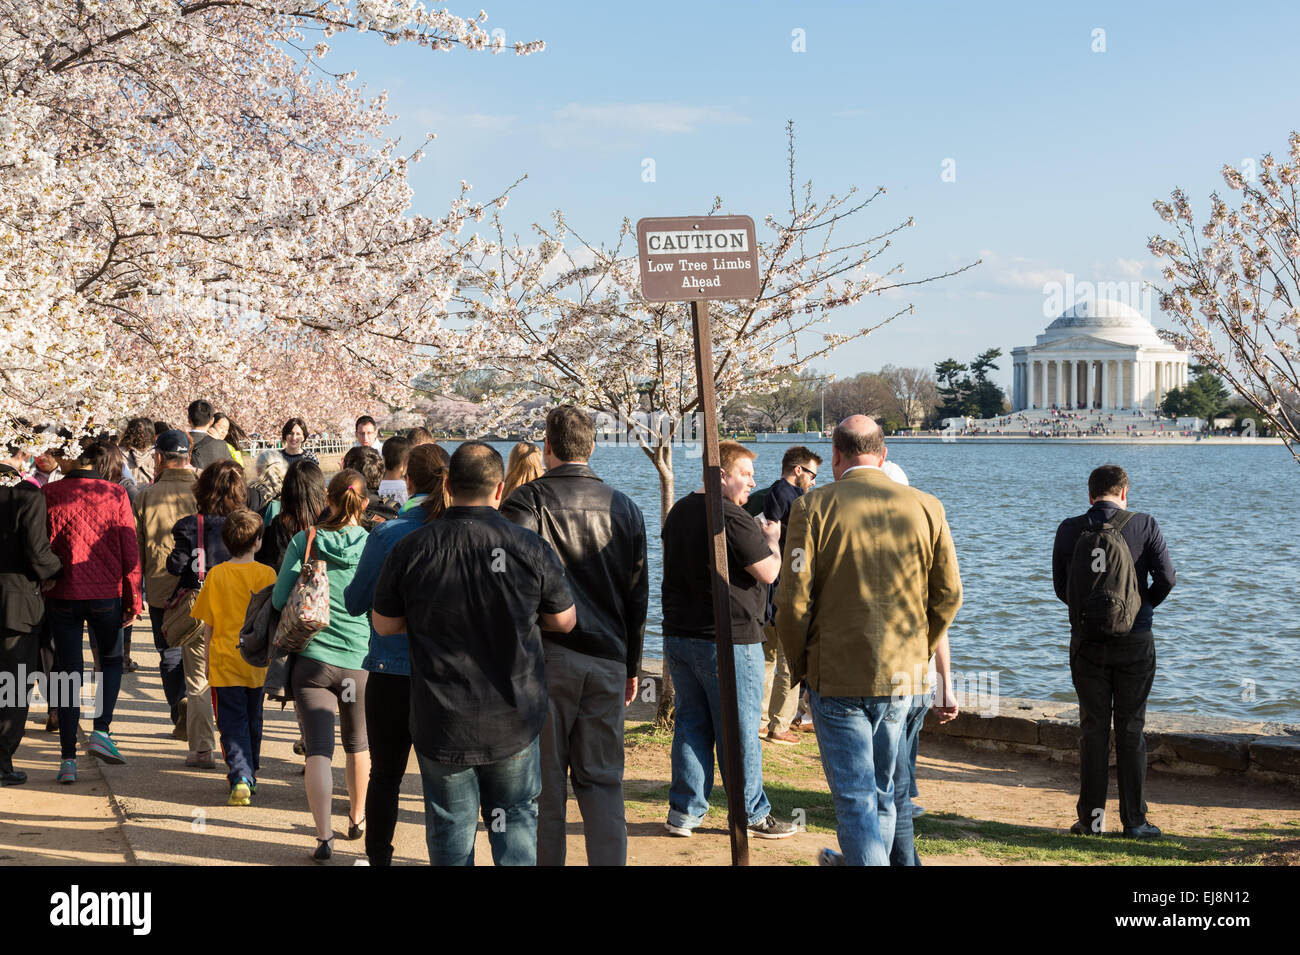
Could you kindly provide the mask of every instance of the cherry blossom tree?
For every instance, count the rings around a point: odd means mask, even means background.
[[[346,30],[374,32],[391,44],[501,52],[505,42],[482,28],[487,14],[465,19],[400,0],[0,0],[0,79],[6,104],[0,115],[0,438],[38,451],[41,442],[16,420],[56,423],[86,433],[142,408],[224,388],[230,410],[254,431],[291,411],[331,419],[359,401],[405,400],[412,376],[429,362],[412,342],[434,342],[467,248],[460,231],[491,205],[471,203],[466,182],[440,218],[411,215],[407,172],[428,142],[405,152],[385,133],[390,121],[383,93],[367,99],[347,75],[327,70],[328,38]],[[232,297],[241,303],[235,314],[211,303]],[[536,42],[514,45],[520,55],[543,48]]]
[[[573,402],[616,419],[618,436],[641,448],[655,466],[660,480],[661,518],[675,502],[673,447],[700,408],[695,381],[692,323],[688,306],[647,302],[641,295],[634,223],[624,219],[611,247],[578,236],[559,210],[550,225],[533,225],[537,241],[528,243],[507,234],[498,214],[492,213],[497,241],[470,247],[450,310],[463,324],[438,359],[449,377],[477,367],[556,402]],[[864,198],[855,190],[815,202],[811,182],[796,190],[793,127],[788,127],[790,209],[779,218],[768,215],[760,235],[760,292],[756,300],[709,303],[714,342],[711,364],[718,406],[737,396],[769,393],[792,382],[810,364],[912,310],[911,304],[893,304],[871,324],[836,331],[831,318],[868,298],[964,272],[978,261],[944,274],[903,282],[901,264],[879,265],[898,235],[915,224],[911,217],[862,236],[841,238],[842,229],[856,222],[885,191],[882,186]],[[518,391],[499,396],[494,407],[500,419],[518,413]],[[718,197],[707,212],[716,215],[724,205]]]
[[[507,234],[500,216],[493,212],[496,242],[469,245],[450,314],[460,319],[460,330],[436,353],[447,378],[480,368],[513,385],[511,391],[487,400],[498,421],[519,416],[521,391],[590,408],[616,422],[606,438],[635,444],[650,458],[659,476],[661,521],[675,501],[674,442],[683,440],[698,459],[701,438],[694,367],[693,326],[688,306],[647,302],[641,294],[634,224],[625,218],[611,246],[591,242],[575,232],[559,210],[548,227],[535,223],[536,243]],[[810,363],[913,310],[911,305],[897,305],[872,324],[837,331],[830,328],[832,316],[867,298],[961,273],[979,263],[913,281],[901,281],[902,264],[877,267],[899,233],[915,224],[910,217],[862,237],[842,239],[840,233],[885,192],[883,186],[864,198],[855,191],[815,202],[810,181],[799,198],[795,185],[793,124],[788,127],[790,208],[783,217],[767,216],[759,243],[760,291],[755,301],[710,303],[714,348],[710,363],[719,408],[738,395],[769,393],[793,381]],[[672,720],[673,691],[666,672],[656,720],[665,725]],[[543,407],[533,407],[533,425],[540,426]],[[716,197],[707,213],[718,214],[724,203]]]
[[[1168,286],[1160,291],[1160,306],[1180,325],[1178,330],[1160,331],[1161,336],[1183,348],[1238,393],[1280,434],[1294,458],[1300,463],[1300,215],[1297,211],[1297,182],[1300,178],[1300,133],[1290,133],[1288,160],[1280,162],[1267,154],[1259,164],[1258,182],[1250,181],[1229,164],[1221,170],[1228,188],[1241,196],[1234,209],[1216,193],[1210,196],[1209,219],[1197,230],[1190,202],[1181,188],[1173,190],[1169,203],[1157,200],[1153,206],[1162,219],[1176,227],[1175,237],[1152,236],[1147,246],[1155,257],[1168,260],[1161,272]]]

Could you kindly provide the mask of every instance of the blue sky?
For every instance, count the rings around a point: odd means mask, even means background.
[[[545,39],[547,51],[528,57],[388,47],[372,35],[335,36],[325,65],[340,72],[355,68],[370,91],[388,90],[397,133],[414,148],[427,131],[439,136],[412,174],[416,212],[438,215],[465,178],[485,200],[526,172],[506,211],[507,223],[522,235],[557,207],[592,241],[614,238],[622,217],[698,214],[719,194],[727,211],[762,217],[788,209],[784,124],[796,120],[798,179],[812,178],[816,195],[884,185],[889,192],[850,233],[864,238],[912,215],[915,222],[880,263],[902,263],[910,280],[983,258],[984,264],[956,279],[865,302],[837,318],[836,330],[869,325],[910,301],[917,313],[839,351],[821,367],[843,376],[892,364],[930,366],[949,355],[965,361],[985,348],[1029,345],[1046,324],[1044,282],[1159,282],[1158,269],[1144,245],[1161,224],[1150,204],[1181,184],[1201,212],[1224,164],[1285,152],[1287,133],[1300,125],[1293,44],[1300,8],[1260,3],[1240,17],[1203,3],[910,3],[499,3],[489,4],[486,29],[504,29],[507,42]],[[654,160],[655,182],[641,180],[645,159]],[[1168,325],[1154,304],[1148,315],[1159,328]],[[464,17],[478,12],[477,6],[451,8]],[[998,377],[1010,384],[1009,356]],[[801,29],[805,51],[793,50]]]

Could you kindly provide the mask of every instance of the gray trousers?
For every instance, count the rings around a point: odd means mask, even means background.
[[[565,863],[567,786],[570,776],[582,818],[589,865],[626,865],[627,836],[622,784],[624,767],[624,692],[627,678],[625,663],[588,656],[547,640],[544,652],[549,700],[547,717],[540,737],[542,788],[538,811],[537,866],[557,866]]]

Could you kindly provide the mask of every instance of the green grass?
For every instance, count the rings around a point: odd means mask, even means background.
[[[1253,863],[1264,853],[1276,847],[1279,830],[1270,828],[1249,829],[1208,837],[1170,836],[1154,841],[1129,840],[1114,834],[1094,837],[1070,835],[1060,830],[975,820],[949,813],[928,813],[916,822],[918,852],[923,856],[976,854],[990,859],[1055,864],[1116,865],[1180,865]]]
[[[1170,865],[1249,864],[1279,847],[1279,841],[1296,839],[1300,819],[1286,821],[1281,827],[1242,829],[1214,826],[1210,836],[1170,836],[1151,842],[1124,839],[1116,834],[1096,837],[1071,835],[1063,830],[972,819],[957,814],[930,812],[915,821],[918,852],[923,856],[971,856],[1000,861],[1051,864],[1109,865]],[[764,746],[764,786],[777,818],[789,820],[800,810],[808,831],[833,834],[837,823],[813,739],[794,746]],[[654,815],[664,813],[669,789],[667,782],[627,793],[628,809]],[[628,724],[626,735],[628,749],[648,747],[666,750],[671,746],[672,732],[658,732],[652,723]],[[723,788],[716,784],[710,796],[711,809],[725,818],[726,800]]]

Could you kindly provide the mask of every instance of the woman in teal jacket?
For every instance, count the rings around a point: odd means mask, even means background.
[[[366,616],[349,615],[343,594],[354,576],[368,536],[359,523],[368,503],[365,481],[358,471],[342,470],[328,483],[329,515],[315,529],[311,559],[324,562],[329,585],[329,623],[292,662],[291,687],[306,754],[305,779],[308,799],[317,830],[317,845],[313,858],[320,862],[331,858],[333,837],[331,817],[335,712],[340,716],[350,806],[348,839],[359,839],[364,833],[364,809],[370,766],[365,718],[365,691],[367,674],[362,665],[369,648],[369,624]],[[307,534],[299,531],[289,543],[272,596],[273,607],[283,610],[303,565]]]

